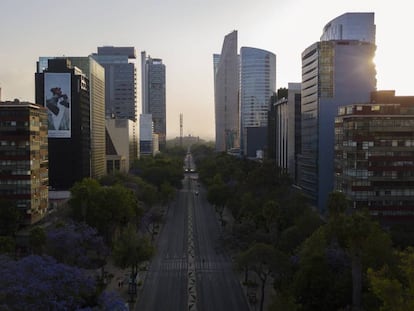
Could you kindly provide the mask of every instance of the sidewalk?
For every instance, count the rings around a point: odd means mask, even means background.
[[[108,277],[106,279],[108,283],[105,290],[117,292],[126,303],[128,304],[129,310],[134,310],[136,303],[140,299],[144,285],[147,272],[149,268],[151,261],[144,262],[140,264],[140,267],[146,267],[143,269],[138,269],[136,293],[132,295],[128,292],[131,270],[130,268],[123,269],[114,265],[111,256],[105,266],[105,273]],[[163,222],[159,226],[158,233],[154,236],[153,245],[156,247],[158,243],[158,239],[163,228]],[[167,206],[160,207],[162,211],[164,218],[169,210],[169,205]],[[133,301],[131,301],[131,296],[133,297]]]
[[[249,287],[244,284],[245,279],[245,275],[243,271],[235,271],[239,279],[240,284],[246,296],[246,300],[251,311],[255,311],[259,310],[260,306],[261,288],[261,282],[257,275],[253,272],[248,272],[248,279],[257,283],[257,287],[255,292],[256,296],[256,302],[250,301],[249,298],[249,292],[254,294],[254,291],[249,291]],[[232,227],[234,223],[234,219],[230,211],[226,207],[223,212],[223,219],[226,223],[225,227],[221,227],[222,235],[225,231],[228,234],[232,234]],[[264,297],[264,304],[263,309],[267,310],[271,302],[271,297],[274,292],[273,285],[272,287],[273,282],[270,277],[266,283]],[[216,213],[218,223],[220,223],[220,216]],[[232,261],[233,265],[234,263],[233,259]]]
[[[131,295],[128,290],[129,288],[131,271],[130,268],[124,269],[115,266],[110,257],[108,262],[105,266],[105,275],[107,276],[105,279],[107,283],[105,290],[108,291],[113,291],[118,293],[128,306],[129,310],[133,310],[136,303],[140,297],[141,292],[143,287],[147,270],[146,269],[138,271],[138,274],[136,280],[136,293]],[[148,266],[148,262],[144,262],[141,266]],[[133,300],[130,299],[132,295]]]

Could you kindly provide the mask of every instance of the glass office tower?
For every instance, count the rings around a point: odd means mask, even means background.
[[[91,177],[96,178],[100,178],[106,174],[105,135],[105,72],[103,67],[91,56],[82,56],[78,57],[39,57],[39,60],[37,64],[38,73],[41,73],[48,69],[48,61],[51,59],[66,59],[70,61],[71,65],[79,68],[89,79],[90,115],[91,149]]]
[[[216,151],[226,151],[239,147],[239,102],[238,98],[239,92],[239,57],[237,53],[237,30],[225,36],[220,56],[217,54],[213,54],[214,76],[215,110],[215,139]]]
[[[103,47],[98,47],[98,53],[91,54],[94,59],[105,68],[105,114],[107,117],[126,118],[137,122],[136,84],[136,72],[134,60],[136,59],[136,52],[134,47],[121,47],[105,46]]]
[[[373,22],[373,14],[347,13],[332,21],[324,28],[323,40],[315,43],[302,52],[302,84],[301,88],[302,136],[302,144],[301,153],[298,157],[298,184],[313,203],[323,213],[326,209],[326,203],[329,193],[333,191],[334,177],[334,121],[339,107],[357,102],[369,102],[370,93],[376,89],[376,72],[373,60],[376,48],[375,43],[370,41],[375,38],[375,26]],[[358,22],[359,28],[352,23],[352,14],[357,14],[358,19],[366,19],[366,23]],[[336,30],[340,30],[343,36],[339,36]],[[338,38],[347,38],[342,40]]]
[[[248,47],[242,47],[240,51],[241,66],[240,71],[240,148],[243,155],[249,157],[256,157],[257,152],[264,149],[267,144],[267,128],[268,112],[270,105],[270,98],[276,90],[276,55],[268,51],[260,49]]]
[[[39,71],[35,75],[35,84],[36,102],[43,105],[47,108],[48,128],[49,186],[55,190],[68,190],[77,182],[91,176],[91,127],[89,79],[78,67],[72,65],[69,59],[64,58],[48,59],[47,70],[39,67]]]
[[[345,40],[357,40],[370,43],[375,44],[376,28],[374,21],[374,13],[369,13],[362,12],[360,13],[346,13],[334,19],[325,25],[323,32],[320,38],[320,41]]]
[[[161,150],[165,150],[166,146],[166,68],[161,59],[157,58],[151,58],[150,56],[146,56],[146,52],[141,52],[142,88],[142,114],[151,114],[152,116],[153,127],[154,133],[158,135],[159,141],[159,146]]]

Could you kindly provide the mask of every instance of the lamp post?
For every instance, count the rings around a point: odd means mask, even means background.
[[[128,293],[130,297],[130,302],[134,303],[134,297],[136,297],[137,291],[137,285],[136,278],[136,274],[131,274],[129,281],[128,288]]]

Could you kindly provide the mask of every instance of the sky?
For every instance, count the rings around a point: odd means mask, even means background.
[[[409,0],[382,1],[378,0],[215,0],[10,0],[0,0],[0,83],[2,100],[17,99],[34,102],[34,74],[36,70],[36,62],[40,56],[86,56],[97,51],[97,46],[134,46],[136,50],[138,112],[141,113],[140,82],[140,51],[146,51],[152,58],[161,58],[166,68],[167,138],[173,138],[180,135],[180,114],[183,113],[183,134],[214,140],[214,112],[213,53],[220,53],[224,36],[234,30],[238,30],[238,45],[264,49],[275,53],[277,58],[277,88],[287,87],[289,82],[301,82],[301,52],[319,40],[324,26],[334,18],[348,12],[375,12],[376,47],[377,90],[395,90],[397,95],[414,95],[414,42],[413,37],[414,21]]]

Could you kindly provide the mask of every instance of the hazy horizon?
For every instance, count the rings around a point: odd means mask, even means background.
[[[179,114],[183,114],[183,134],[199,137],[208,140],[214,139],[213,53],[220,53],[224,36],[234,30],[238,31],[238,47],[249,46],[267,50],[276,54],[277,88],[286,87],[289,82],[301,82],[301,53],[310,45],[319,40],[323,27],[332,19],[347,12],[375,12],[377,50],[375,60],[377,68],[378,90],[391,89],[396,91],[396,95],[414,95],[411,73],[414,69],[414,61],[411,55],[414,44],[405,34],[414,28],[414,22],[410,15],[409,3],[403,0],[381,3],[373,0],[363,1],[311,1],[299,0],[289,1],[261,0],[257,1],[235,0],[122,0],[118,1],[104,0],[73,0],[64,2],[41,0],[34,2],[22,0],[1,0],[0,5],[2,16],[0,20],[0,86],[2,90],[2,100],[11,100],[15,98],[34,102],[34,76],[36,69],[36,62],[40,56],[86,56],[96,52],[98,46],[135,46],[138,55],[142,51],[155,58],[161,58],[166,66],[167,124],[167,138],[172,139],[180,134]],[[138,114],[141,110],[140,77],[140,59],[136,59],[137,75],[137,92]]]

